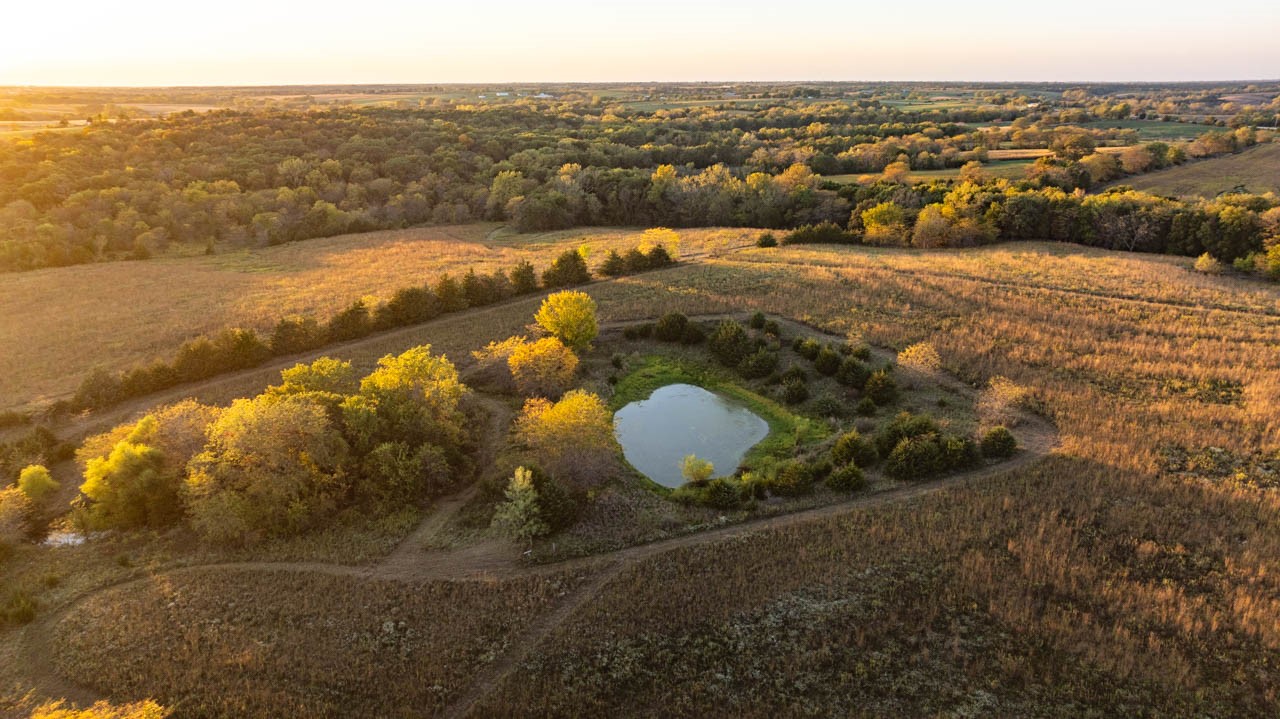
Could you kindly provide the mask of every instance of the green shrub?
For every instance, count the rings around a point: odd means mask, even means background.
[[[970,468],[976,465],[981,460],[981,454],[975,442],[971,438],[952,435],[945,435],[941,441],[941,446],[945,468],[949,470],[958,470]]]
[[[848,410],[846,403],[837,397],[826,394],[815,399],[810,405],[809,412],[816,417],[825,418],[842,418],[847,416]]]
[[[636,273],[645,271],[650,268],[649,259],[638,247],[634,247],[626,253],[624,260],[627,272],[630,273]]]
[[[777,247],[778,242],[775,236],[770,232],[763,232],[758,238],[756,242],[756,246],[762,248],[770,248]]]
[[[653,327],[653,337],[661,341],[670,342],[680,341],[689,323],[688,319],[684,314],[677,312],[671,312],[662,316]]]
[[[510,283],[514,294],[519,295],[529,294],[537,291],[539,287],[536,271],[531,263],[526,260],[517,264],[510,272]]]
[[[449,313],[463,310],[468,307],[468,300],[461,284],[447,273],[438,277],[433,289],[439,305],[440,312]]]
[[[635,340],[649,338],[654,332],[656,326],[652,323],[643,323],[645,324],[633,325],[628,326],[623,330],[624,338],[630,340]]]
[[[47,468],[41,465],[32,464],[26,467],[20,472],[17,484],[18,488],[36,505],[44,503],[59,487],[59,483],[52,478]]]
[[[806,385],[803,381],[792,378],[784,379],[782,386],[782,399],[788,404],[794,405],[802,403],[809,398],[810,393]]]
[[[670,266],[675,264],[675,260],[671,256],[668,250],[663,245],[656,245],[648,251],[646,258],[646,269],[656,269]]]
[[[895,381],[888,371],[883,369],[872,373],[866,382],[863,390],[866,396],[879,406],[884,406],[894,401],[898,395],[898,389]]]
[[[585,261],[580,253],[574,249],[566,249],[543,274],[543,284],[547,289],[566,287],[588,283],[591,278]]]
[[[423,322],[433,318],[440,313],[441,308],[433,291],[425,287],[408,287],[397,290],[390,300],[375,310],[373,321],[376,326],[383,329],[406,326]],[[468,276],[475,276],[472,272]]]
[[[988,430],[981,439],[981,452],[983,456],[990,458],[1008,458],[1016,452],[1017,446],[1016,440],[1012,434],[1006,427],[998,425]]]
[[[686,326],[680,338],[681,343],[687,345],[695,345],[704,342],[707,338],[706,333],[702,327],[696,323],[690,322]]]
[[[856,346],[846,345],[850,347],[849,356],[864,362],[870,360],[871,356],[870,348],[864,344],[860,344]]]
[[[737,367],[753,350],[753,343],[742,325],[732,320],[723,320],[708,339],[708,348],[712,355],[722,364],[728,367]]]
[[[878,405],[868,397],[863,397],[855,407],[855,413],[860,416],[869,417],[874,416],[878,409]]]
[[[793,342],[792,349],[800,355],[808,360],[815,361],[822,349],[822,345],[814,340],[797,337]]]
[[[329,342],[339,342],[351,340],[367,336],[374,329],[368,309],[363,300],[357,300],[331,318],[326,326],[327,338]]]
[[[936,474],[945,469],[945,459],[936,434],[926,434],[902,439],[890,453],[886,460],[884,470],[887,476],[895,479],[907,481],[924,479]]]
[[[846,357],[840,364],[835,377],[840,384],[862,390],[864,389],[871,375],[871,371],[860,361],[852,357]]]
[[[803,368],[793,365],[780,375],[780,382],[795,381],[803,383],[807,382],[809,378],[808,374]]]
[[[754,329],[763,329],[766,321],[765,315],[761,312],[757,311],[749,318],[748,326]]]
[[[813,479],[811,468],[804,462],[797,460],[791,460],[778,467],[777,471],[769,483],[769,488],[772,493],[782,496],[796,496],[806,493],[812,489]]]
[[[326,332],[313,317],[292,316],[280,320],[273,329],[269,344],[272,355],[280,356],[310,351],[323,345],[326,340]]]
[[[702,490],[703,502],[706,506],[719,509],[733,509],[739,507],[742,502],[742,493],[740,484],[734,479],[721,477],[710,480]]]
[[[598,274],[608,277],[617,277],[627,274],[627,263],[617,251],[610,249],[604,260],[597,270]]]
[[[549,526],[551,533],[564,530],[576,523],[586,500],[582,493],[570,488],[543,472],[539,468],[531,466],[533,485],[537,492],[540,517]]]
[[[773,320],[767,320],[762,327],[763,331],[767,334],[776,338],[781,338],[781,329],[779,323]]]
[[[777,369],[779,362],[777,354],[764,348],[760,348],[742,360],[737,369],[744,378],[755,379],[766,377]]]
[[[865,468],[872,466],[879,460],[879,454],[874,443],[864,437],[856,430],[851,430],[839,438],[835,443],[831,451],[832,460],[838,465],[853,464]]]
[[[866,481],[862,470],[855,464],[850,463],[836,469],[826,478],[825,483],[832,490],[844,492],[856,491],[865,487]]]
[[[817,371],[823,375],[828,376],[832,376],[836,374],[842,363],[840,355],[829,347],[822,348],[814,359],[814,366]]]
[[[927,415],[916,415],[906,412],[901,412],[877,434],[875,442],[879,455],[885,458],[903,439],[930,434],[937,434],[941,431],[933,419]]]

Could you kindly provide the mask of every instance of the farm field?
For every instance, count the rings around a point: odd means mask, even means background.
[[[1129,120],[1101,120],[1083,124],[1085,129],[1099,129],[1116,128],[1137,130],[1141,142],[1160,141],[1191,140],[1205,133],[1219,128],[1202,124],[1192,123],[1167,122],[1156,120],[1131,119]]]
[[[1141,191],[1168,196],[1212,197],[1241,188],[1248,192],[1260,194],[1268,192],[1280,193],[1280,145],[1273,142],[1257,146],[1236,154],[1196,161],[1177,167],[1126,179],[1120,182]]]
[[[873,504],[853,505],[544,568],[526,577],[510,553],[471,564],[487,579],[461,584],[427,576],[438,554],[401,555],[416,584],[382,584],[361,566],[323,570],[301,566],[284,579],[232,567],[149,574],[173,560],[122,539],[61,550],[20,547],[19,564],[50,558],[30,575],[57,576],[40,594],[45,612],[85,595],[64,620],[3,631],[1,646],[47,647],[46,689],[89,701],[106,692],[117,702],[151,697],[195,716],[269,716],[291,706],[322,714],[352,708],[387,714],[409,705],[433,716],[823,715],[855,708],[863,715],[934,715],[960,707],[979,716],[1154,715],[1273,716],[1280,654],[1280,511],[1274,464],[1280,440],[1280,289],[1250,281],[1190,273],[1188,259],[1126,254],[1044,242],[964,250],[921,251],[856,247],[730,248],[666,270],[589,285],[605,322],[652,318],[674,309],[693,315],[761,310],[891,350],[930,341],[948,374],[975,386],[999,374],[1031,389],[1032,402],[1059,433],[1053,452],[968,481],[941,484]],[[448,317],[340,349],[359,362],[426,340],[455,354],[505,336],[528,321],[537,298]],[[21,682],[19,656],[0,651],[0,682]],[[304,637],[313,650],[302,660],[278,648]],[[98,594],[91,589],[130,574],[143,580]],[[423,635],[438,637],[440,656],[418,654]],[[186,641],[213,641],[214,653],[192,653]],[[338,662],[325,649],[341,643],[352,661]],[[581,241],[571,234],[544,238],[551,245]],[[173,647],[180,661],[170,662],[155,647]],[[228,602],[214,600],[210,585],[228,593]],[[499,235],[494,244],[525,242]]]
[[[296,313],[323,320],[362,296],[385,300],[400,287],[431,282],[446,272],[459,279],[469,268],[481,273],[508,269],[527,258],[541,271],[558,252],[585,244],[593,250],[592,265],[610,249],[624,251],[640,243],[641,230],[587,229],[522,235],[502,230],[496,223],[358,234],[207,256],[159,258],[147,261],[89,265],[10,275],[0,288],[0,340],[8,349],[0,360],[0,410],[66,397],[93,367],[118,369],[172,354],[178,345],[194,336],[234,325],[268,331],[279,318]],[[682,252],[690,254],[718,253],[753,242],[751,231],[707,229],[682,232]]]

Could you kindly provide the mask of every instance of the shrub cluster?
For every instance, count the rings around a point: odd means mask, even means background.
[[[464,389],[452,364],[423,346],[380,359],[378,368],[358,382],[349,363],[324,358],[283,371],[282,382],[254,398],[237,400],[224,410],[187,400],[85,441],[79,455],[84,471],[82,520],[91,527],[123,529],[167,527],[184,521],[211,542],[239,542],[303,532],[348,506],[372,509],[399,506],[441,492],[470,467],[468,425],[460,403]]]
[[[943,472],[970,468],[980,461],[981,455],[976,444],[968,438],[942,432],[934,420],[926,415],[914,415],[903,412],[881,430],[876,439],[876,451],[885,458],[884,472],[887,476],[900,480],[921,480]]]
[[[620,254],[615,250],[610,250],[597,270],[600,275],[608,277],[618,277],[666,267],[674,265],[675,261],[667,250],[663,246],[657,245],[645,252],[638,248],[633,248],[624,254]]]

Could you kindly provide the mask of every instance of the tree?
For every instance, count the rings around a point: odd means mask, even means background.
[[[503,530],[515,539],[527,541],[531,548],[534,538],[547,534],[550,530],[549,525],[542,519],[538,493],[534,485],[532,472],[524,467],[517,467],[504,493],[506,500],[498,506],[493,516],[492,525]]]
[[[548,337],[529,343],[521,343],[510,352],[507,362],[516,387],[523,395],[556,398],[569,388],[578,366],[578,357],[556,337]]]
[[[107,456],[90,459],[84,471],[85,480],[79,490],[92,501],[89,512],[92,522],[100,527],[129,529],[143,527],[160,527],[173,523],[181,516],[182,508],[178,484],[171,475],[163,472],[163,454],[153,447],[127,439],[115,445]]]
[[[610,249],[606,255],[605,259],[598,268],[598,273],[603,276],[608,277],[617,277],[628,273],[628,269],[627,264],[621,255],[620,256],[616,250]]]
[[[581,390],[571,390],[555,403],[542,399],[529,399],[516,423],[515,432],[517,439],[529,449],[540,465],[552,472],[554,476],[566,478],[580,486],[599,482],[614,457],[616,446],[612,416],[598,396]]]
[[[590,349],[590,343],[598,335],[598,326],[596,316],[596,303],[588,294],[578,291],[561,291],[548,296],[544,301],[535,315],[535,320],[540,327],[575,351],[584,351]]]
[[[20,471],[17,487],[37,506],[42,505],[60,486],[58,482],[52,478],[47,468],[41,465],[29,465]]]
[[[539,287],[535,269],[532,264],[526,260],[519,263],[510,271],[510,280],[513,292],[517,295],[529,294],[537,291]]]
[[[658,248],[662,248],[670,260],[674,260],[679,258],[680,237],[678,233],[671,229],[664,227],[656,227],[645,230],[641,236],[639,249],[647,254]]]
[[[983,163],[977,160],[970,160],[963,165],[960,169],[958,178],[960,182],[970,182],[981,185],[985,183],[987,179],[986,174],[983,169]]]
[[[907,237],[907,225],[906,214],[902,207],[891,201],[879,204],[863,212],[861,218],[864,228],[864,235],[867,242],[873,244],[904,244]]]
[[[468,308],[468,299],[460,283],[446,273],[438,278],[434,288],[434,292],[441,311],[446,313],[459,311]]]
[[[192,524],[207,540],[218,542],[251,541],[259,537],[295,534],[313,526],[333,511],[349,487],[345,467],[349,449],[322,406],[308,398],[294,396],[276,400],[264,397],[236,400],[209,428],[207,449],[192,459],[185,487]]]
[[[1059,158],[1069,161],[1077,161],[1093,152],[1097,145],[1089,135],[1077,132],[1058,133],[1050,143],[1050,148]]]
[[[714,466],[710,461],[698,458],[696,455],[691,454],[684,457],[681,464],[681,469],[682,475],[687,482],[694,484],[699,484],[704,483],[712,477],[715,471]]]
[[[303,352],[320,347],[326,342],[326,332],[313,317],[291,316],[279,320],[272,333],[269,343],[272,355],[279,356]]]
[[[912,232],[911,244],[916,247],[924,249],[942,247],[948,245],[951,226],[951,222],[945,217],[942,204],[935,203],[925,206],[919,214]]]
[[[911,169],[909,163],[900,161],[891,163],[885,166],[882,175],[884,181],[896,184],[906,184],[909,178]]]
[[[564,251],[543,274],[543,285],[548,288],[558,288],[584,284],[590,281],[590,274],[584,258],[576,250],[570,249]]]
[[[358,394],[347,398],[341,406],[348,437],[359,453],[367,452],[383,442],[402,442],[414,447],[429,443],[451,452],[451,464],[460,460],[456,453],[466,437],[465,422],[458,405],[466,391],[453,364],[446,357],[433,355],[429,344],[407,350],[398,356],[387,355],[379,360],[378,368],[361,381]]]

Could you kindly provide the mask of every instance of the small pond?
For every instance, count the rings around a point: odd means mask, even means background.
[[[627,460],[638,470],[659,484],[669,487],[680,487],[685,481],[681,472],[681,464],[686,455],[693,454],[714,464],[716,476],[728,475],[736,470],[748,450],[768,435],[769,427],[764,420],[744,406],[699,387],[686,384],[671,384],[655,390],[648,399],[629,403],[615,413],[615,432]]]

